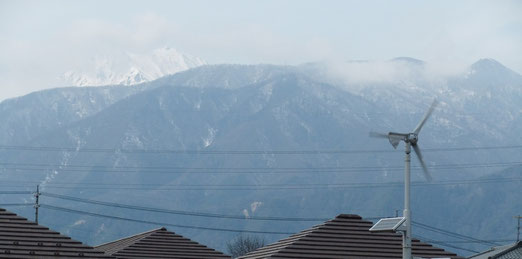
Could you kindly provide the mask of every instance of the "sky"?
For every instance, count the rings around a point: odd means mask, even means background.
[[[467,66],[481,58],[493,58],[517,72],[522,74],[522,1],[479,1],[465,1],[443,0],[436,1],[374,0],[357,1],[341,0],[241,0],[131,1],[96,1],[63,0],[57,1],[0,0],[0,101],[5,99],[56,86],[56,78],[65,72],[83,65],[96,56],[118,52],[147,53],[157,48],[170,47],[201,58],[212,64],[230,63],[249,64],[267,63],[289,65],[328,60],[344,61],[355,60],[386,60],[396,57],[412,57],[451,68]]]

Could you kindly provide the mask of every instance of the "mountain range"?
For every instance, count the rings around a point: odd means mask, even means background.
[[[430,75],[425,62],[410,58],[399,58],[384,62],[391,72],[372,77],[371,61],[342,64],[312,63],[296,66],[254,65],[203,65],[147,82],[130,86],[74,87],[50,89],[3,101],[0,105],[0,153],[5,161],[0,178],[8,190],[33,190],[37,183],[44,192],[93,200],[241,217],[332,218],[339,213],[353,213],[369,218],[394,215],[402,206],[403,153],[382,140],[368,138],[368,132],[408,131],[414,128],[434,98],[440,103],[421,133],[419,144],[435,181],[426,184],[417,161],[413,160],[413,182],[412,208],[414,221],[486,240],[512,240],[516,234],[513,216],[521,213],[522,204],[516,200],[522,193],[520,150],[522,125],[522,76],[492,59],[479,60],[462,73],[436,77]],[[295,232],[320,222],[244,220],[147,212],[95,205],[42,196],[41,203],[72,209],[179,225],[272,232],[276,231]],[[42,208],[40,221],[78,239],[94,245],[149,229],[151,225],[126,222]],[[178,227],[171,230],[220,250],[238,233]],[[416,226],[413,233],[437,241],[450,241],[454,239]],[[464,250],[453,250],[462,255],[487,248],[481,243],[463,243]],[[0,198],[2,203],[33,202],[26,194]],[[263,234],[268,242],[283,238],[281,234]],[[32,215],[31,208],[19,208],[21,215]]]

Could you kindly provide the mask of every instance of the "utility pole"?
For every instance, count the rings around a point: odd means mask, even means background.
[[[514,217],[514,218],[518,219],[517,232],[517,244],[519,240],[520,242],[520,220],[522,217],[522,216],[519,215]]]
[[[34,194],[35,200],[34,209],[35,207],[35,223],[38,224],[38,215],[39,205],[40,207],[39,202],[39,197],[41,194],[39,191],[39,185],[37,185],[36,193]]]

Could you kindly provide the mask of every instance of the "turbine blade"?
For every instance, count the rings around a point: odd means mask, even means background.
[[[412,145],[412,146],[423,169],[423,171],[428,182],[430,182],[432,181],[432,177],[428,170],[426,165],[423,159],[422,154],[418,145],[419,144],[414,144],[416,145]]]
[[[425,114],[423,118],[414,130],[415,135],[416,134],[419,134],[420,131],[423,126],[427,120],[431,115],[437,105],[437,101],[435,98],[431,105],[429,109]]]
[[[376,132],[370,132],[369,135],[370,137],[377,138],[388,138],[388,134]]]

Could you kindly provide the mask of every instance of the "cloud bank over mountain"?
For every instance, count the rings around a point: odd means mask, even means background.
[[[462,67],[480,58],[489,57],[496,59],[518,72],[522,72],[522,38],[520,32],[522,5],[519,1],[439,1],[431,2],[399,1],[393,4],[385,1],[333,1],[327,4],[303,1],[265,1],[253,3],[233,2],[181,2],[159,1],[150,2],[120,1],[91,1],[79,3],[66,1],[38,2],[21,0],[3,4],[0,10],[0,37],[0,99],[26,94],[32,91],[59,86],[56,77],[67,71],[75,71],[95,56],[105,57],[119,52],[146,53],[163,46],[172,46],[184,53],[189,53],[201,57],[210,64],[254,64],[265,63],[281,65],[293,65],[324,60],[386,60],[399,56],[409,56],[427,61],[431,64],[440,63],[448,67],[439,66],[445,73],[451,72],[452,64]],[[384,69],[379,76],[389,77],[388,67],[379,65],[374,69]]]

